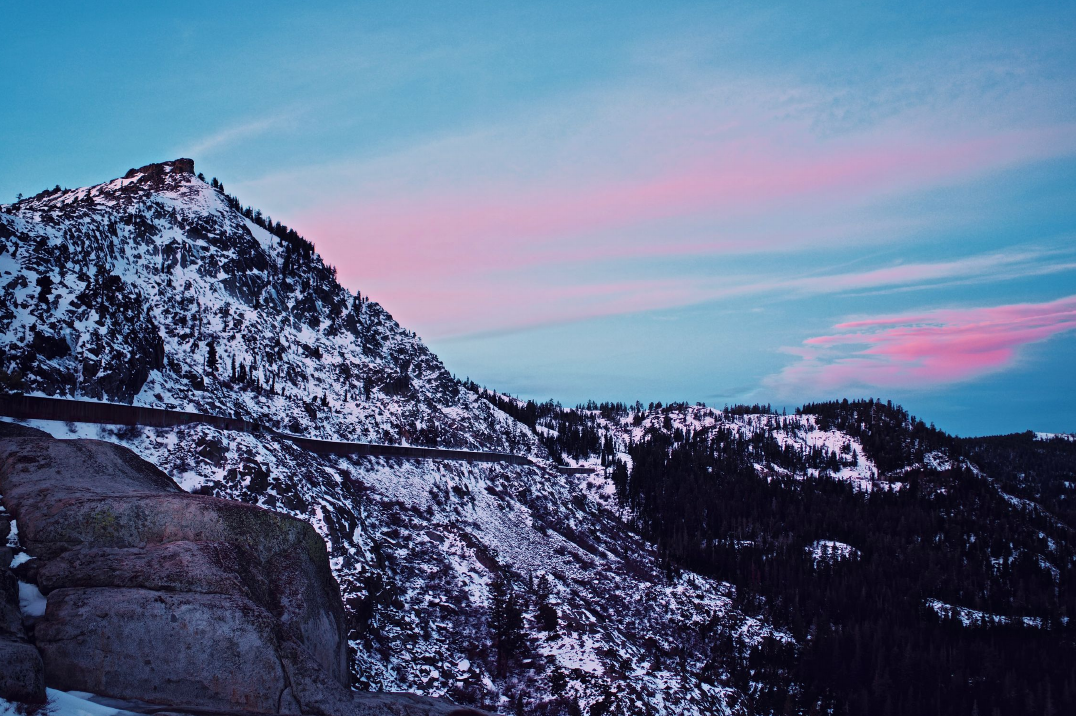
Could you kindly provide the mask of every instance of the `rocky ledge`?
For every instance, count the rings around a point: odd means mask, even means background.
[[[22,701],[43,701],[44,687],[85,692],[144,706],[141,710],[198,713],[316,714],[426,714],[473,713],[444,702],[406,694],[369,694],[350,691],[345,618],[338,586],[331,572],[324,541],[306,522],[248,504],[188,494],[164,473],[121,446],[93,440],[57,440],[42,432],[0,422],[0,494],[8,515],[0,518],[4,538],[14,518],[21,548],[32,559],[20,558],[17,578],[10,569],[11,553],[0,554],[0,697]],[[29,591],[34,584],[47,601],[42,617],[19,612],[19,579]]]

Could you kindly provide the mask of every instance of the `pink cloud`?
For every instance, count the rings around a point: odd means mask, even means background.
[[[966,217],[951,208],[893,206],[892,197],[960,182],[1019,163],[1076,152],[1076,128],[1041,118],[1031,124],[1013,121],[976,102],[893,108],[877,122],[833,126],[833,108],[845,102],[844,89],[790,85],[787,78],[726,76],[692,70],[688,84],[671,86],[631,82],[622,87],[588,91],[381,154],[345,157],[331,163],[281,170],[240,186],[240,194],[263,206],[284,206],[284,218],[312,240],[348,286],[371,296],[427,336],[450,336],[688,304],[735,294],[775,290],[804,294],[948,278],[946,265],[888,267],[873,274],[809,277],[712,275],[700,279],[693,257],[803,250],[806,265],[821,268],[807,253],[817,247],[827,260],[836,248],[880,243],[984,219],[985,210]]]
[[[515,272],[482,280],[464,279],[450,273],[413,282],[407,290],[396,295],[389,308],[400,317],[420,317],[423,335],[438,338],[501,330],[514,330],[629,313],[673,308],[710,301],[760,295],[799,297],[867,290],[903,290],[917,287],[976,281],[988,278],[993,281],[1074,270],[1076,263],[1059,259],[1060,253],[1026,250],[978,255],[942,262],[919,262],[862,271],[826,274],[807,277],[691,276],[631,277],[604,279],[588,276],[586,281],[555,276],[556,272],[534,275],[530,272]]]
[[[848,224],[850,211],[885,194],[967,179],[973,174],[1057,151],[1074,143],[1068,140],[1048,146],[1057,133],[1030,131],[1003,132],[955,141],[936,136],[886,132],[825,142],[810,138],[800,126],[787,126],[787,137],[770,128],[749,138],[724,138],[700,143],[700,152],[690,152],[691,138],[654,140],[664,151],[662,163],[622,161],[615,172],[602,155],[588,160],[587,175],[551,170],[518,177],[511,171],[442,177],[438,171],[411,182],[392,175],[380,183],[365,181],[353,198],[337,197],[306,210],[297,223],[349,284],[373,296],[427,335],[446,335],[516,327],[697,302],[725,294],[705,286],[653,287],[661,279],[643,272],[638,281],[651,295],[614,285],[592,286],[589,280],[552,289],[546,282],[550,271],[586,276],[580,267],[632,260],[638,267],[649,259],[773,250],[791,245],[831,247],[854,236],[880,235],[871,221]],[[916,269],[888,268],[860,283],[873,286]],[[681,234],[682,221],[691,223],[694,237]],[[514,277],[508,291],[501,281],[504,276]],[[608,294],[606,301],[593,298],[596,291]],[[460,324],[460,315],[471,317],[468,326]],[[589,295],[594,300],[568,298]]]
[[[719,213],[723,217],[778,210],[801,200],[850,204],[865,197],[908,186],[922,186],[1004,164],[1039,147],[1039,137],[1025,134],[1003,134],[961,141],[916,141],[901,137],[881,137],[873,143],[857,142],[796,152],[785,142],[762,138],[749,143],[735,141],[651,175],[591,177],[582,183],[563,177],[522,185],[513,182],[468,184],[464,178],[447,178],[442,185],[366,199],[336,201],[312,208],[301,218],[301,225],[318,239],[319,248],[339,264],[362,263],[379,275],[440,273],[449,270],[471,274],[551,263],[585,260],[611,248],[639,255],[728,250],[729,242],[679,244],[668,237],[644,245],[622,246],[593,235],[678,217]]]
[[[835,326],[836,333],[807,339],[802,347],[789,351],[802,359],[766,381],[773,387],[827,392],[850,387],[915,388],[968,380],[1009,368],[1014,364],[1024,346],[1076,329],[1076,295],[1050,302],[963,309],[944,309],[915,314],[894,315],[842,323]]]
[[[423,336],[439,338],[505,330],[513,330],[690,304],[702,295],[696,283],[675,279],[632,279],[553,285],[537,281],[487,283],[468,281],[458,282],[444,281],[431,285],[416,282],[411,291],[400,294],[389,307],[397,316],[421,316],[424,322]]]

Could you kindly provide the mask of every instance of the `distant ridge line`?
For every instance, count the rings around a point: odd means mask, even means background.
[[[0,415],[25,420],[31,419],[151,427],[173,427],[198,423],[206,424],[225,430],[267,435],[290,441],[307,451],[325,455],[351,455],[421,459],[438,459],[477,462],[505,462],[510,464],[536,466],[531,460],[524,456],[506,453],[325,440],[294,435],[278,431],[253,421],[201,413],[140,406],[52,397],[20,395],[0,395]]]

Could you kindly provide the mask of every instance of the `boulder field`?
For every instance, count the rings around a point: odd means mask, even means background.
[[[430,714],[469,713],[446,702],[405,694],[372,694],[350,691],[345,613],[323,540],[306,522],[252,505],[184,492],[169,476],[122,446],[96,440],[57,440],[41,431],[0,422],[0,497],[6,512],[0,519],[4,539],[14,518],[21,548],[32,558],[10,571],[11,551],[0,554],[0,697],[22,701],[43,701],[45,685],[149,706],[141,710],[198,713],[317,714]],[[33,582],[47,600],[43,615],[35,619],[19,612],[19,580]]]

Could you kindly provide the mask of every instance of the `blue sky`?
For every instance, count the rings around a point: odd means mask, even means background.
[[[295,4],[189,3],[178,6],[136,3],[8,5],[0,29],[5,109],[0,114],[0,202],[50,186],[94,184],[150,162],[187,155],[239,197],[307,235],[350,287],[368,293],[426,339],[454,373],[515,394],[572,403],[586,399],[798,403],[805,400],[872,395],[897,400],[928,421],[964,435],[1019,430],[1076,431],[1076,94],[1076,4],[1072,3],[804,3],[548,3],[528,8],[499,3]]]

